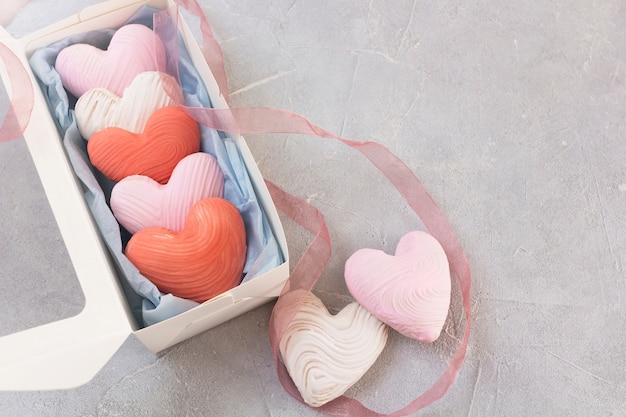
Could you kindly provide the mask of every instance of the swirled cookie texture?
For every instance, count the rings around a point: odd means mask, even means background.
[[[412,231],[402,237],[396,248],[395,255],[389,255],[379,250],[362,249],[354,253],[345,263],[345,279],[349,290],[355,299],[375,316],[405,336],[424,342],[432,342],[438,338],[445,322],[450,304],[451,286],[449,264],[445,253],[439,242],[429,234],[421,231]]]
[[[165,49],[159,37],[148,27],[138,24],[129,24],[123,26],[114,33],[107,50],[102,50],[91,45],[79,43],[65,47],[58,55],[55,62],[55,68],[58,73],[65,88],[76,97],[80,97],[89,90],[95,88],[106,88],[121,97],[124,90],[136,76],[143,72],[150,71],[161,71],[165,69],[166,56]]]
[[[240,282],[245,262],[246,249],[246,234],[244,224],[239,212],[233,204],[222,198],[208,198],[198,201],[191,209],[182,232],[176,232],[160,227],[151,227],[143,229],[132,236],[127,245],[125,254],[143,275],[155,284],[160,291],[201,303],[235,287]]]
[[[193,204],[202,199],[212,197],[222,197],[224,188],[224,177],[216,159],[207,153],[198,152],[187,156],[178,163],[167,184],[160,184],[147,176],[135,175],[124,178],[113,187],[110,200],[110,206],[118,222],[133,234],[144,228],[158,226],[177,232],[181,231],[185,225],[186,218]]]
[[[132,175],[145,175],[163,184],[168,181],[174,169],[181,159],[188,155],[198,152],[200,148],[200,130],[196,121],[186,114],[180,107],[168,106],[155,111],[149,119],[143,132],[137,134],[115,127],[107,128],[94,134],[88,142],[87,150],[92,164],[97,168],[108,178],[116,182]]]
[[[124,91],[121,97],[106,88],[95,88],[88,91],[80,97],[75,106],[75,115],[78,128],[83,138],[87,140],[95,133],[106,128],[115,127],[123,129],[133,133],[141,133],[150,117],[158,109],[184,103],[183,93],[178,83],[174,78],[167,74],[154,71],[140,73]]]
[[[386,344],[388,336],[387,327],[357,303],[353,302],[334,316],[330,314],[320,299],[312,294],[301,291],[294,291],[281,296],[276,307],[279,315],[283,314],[297,303],[302,301],[301,307],[289,324],[280,342],[279,347],[284,363],[291,377],[306,403],[313,407],[319,407],[340,396],[358,381],[374,363]]]

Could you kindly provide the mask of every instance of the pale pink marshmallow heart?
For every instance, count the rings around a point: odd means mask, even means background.
[[[178,163],[167,184],[161,184],[148,177],[140,175],[134,175],[124,178],[114,186],[111,194],[110,203],[113,213],[120,224],[133,234],[142,229],[154,226],[164,227],[175,232],[180,232],[184,227],[186,218],[192,206],[198,201],[205,198],[223,196],[224,182],[223,174],[216,159],[209,154],[198,152],[187,156]]]
[[[349,290],[353,297],[373,315],[405,336],[424,342],[432,342],[438,338],[445,322],[450,304],[451,285],[449,265],[445,252],[438,241],[428,233],[417,231],[412,231],[402,237],[396,248],[395,255],[389,255],[379,250],[362,249],[354,253],[345,263],[345,279]]]
[[[182,90],[175,78],[163,73],[155,71],[141,73],[135,77],[129,86],[125,88],[122,98],[106,88],[96,88],[88,91],[80,97],[75,106],[75,116],[78,128],[82,136],[87,140],[95,133],[109,127],[117,127],[133,133],[142,133],[151,115],[160,108],[185,103]]]
[[[60,51],[55,63],[55,68],[58,73],[65,88],[78,98],[89,90],[95,88],[106,88],[121,97],[124,90],[138,74],[148,71],[156,71],[165,69],[166,56],[164,47],[159,37],[148,27],[138,24],[129,24],[118,29],[113,36],[107,50],[102,50],[87,44],[73,44]]]

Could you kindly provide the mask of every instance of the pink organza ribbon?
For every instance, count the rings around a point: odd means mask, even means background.
[[[243,134],[276,133],[293,133],[335,139],[360,152],[385,175],[421,220],[427,229],[442,245],[449,260],[451,271],[459,283],[465,320],[463,335],[446,369],[434,385],[403,408],[391,414],[381,414],[369,409],[353,398],[342,396],[317,409],[328,414],[351,416],[404,416],[414,413],[441,398],[454,382],[465,358],[470,332],[471,313],[470,304],[471,272],[465,253],[448,221],[416,176],[401,160],[382,145],[374,142],[357,142],[340,137],[312,123],[303,116],[285,110],[270,108],[203,109],[186,107],[187,111],[200,123],[218,130]],[[316,208],[286,192],[271,182],[265,181],[277,208],[315,236],[291,273],[281,295],[299,289],[311,291],[326,267],[331,254],[331,242],[324,216]],[[279,380],[287,392],[293,397],[304,403],[302,398],[279,357],[279,343],[286,329],[304,301],[303,296],[299,302],[286,307],[279,296],[270,320],[270,341],[274,354]],[[196,0],[174,0],[177,4],[185,8],[199,19],[203,42],[202,50],[204,57],[215,77],[221,92],[228,102],[228,91],[221,48],[213,36],[208,22]],[[174,23],[163,15],[155,17],[155,31],[172,31],[166,27]]]
[[[12,92],[12,97],[10,97],[10,105],[0,127],[0,143],[21,137],[28,124],[33,107],[34,99],[34,93],[32,84],[28,73],[21,63],[18,57],[5,45],[0,42],[0,57],[5,66]]]
[[[465,320],[463,335],[445,371],[432,387],[403,408],[391,414],[382,414],[372,411],[354,399],[342,396],[317,409],[328,414],[351,416],[405,416],[413,413],[441,398],[454,382],[465,358],[470,332],[470,297],[471,275],[467,258],[452,228],[441,211],[412,171],[397,157],[385,147],[375,142],[358,142],[342,138],[310,122],[302,116],[285,110],[269,108],[210,109],[185,107],[187,111],[200,123],[218,130],[237,133],[296,133],[338,140],[365,155],[389,180],[421,220],[427,229],[442,245],[447,255],[453,275],[459,283]],[[326,267],[331,254],[331,241],[323,215],[316,208],[284,191],[273,183],[266,181],[276,207],[315,236],[300,260],[296,264],[281,294],[298,289],[311,291]],[[11,106],[0,129],[0,141],[10,140],[21,136],[28,123],[33,105],[33,88],[28,74],[16,56],[5,46],[0,43],[0,56],[4,61],[12,88]],[[228,89],[221,48],[213,36],[208,22],[196,0],[173,0],[200,19],[203,55],[215,77],[221,92],[228,102]],[[279,357],[279,341],[301,304],[297,303],[286,308],[279,297],[270,320],[270,341],[276,362],[278,378],[285,389],[292,397],[304,402]],[[167,13],[156,13],[155,18],[155,30],[163,38],[170,55],[170,64],[177,62],[171,57],[178,57],[177,44],[171,37],[171,33],[178,33],[178,24],[167,17]],[[168,71],[177,74],[177,69],[169,66]]]

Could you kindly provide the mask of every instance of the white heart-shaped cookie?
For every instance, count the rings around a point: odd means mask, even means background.
[[[281,297],[276,307],[278,316],[283,313],[304,297],[302,306],[288,326],[280,341],[279,348],[285,365],[292,379],[306,403],[313,407],[319,407],[340,396],[360,379],[376,360],[386,344],[388,336],[388,327],[373,316],[364,308],[354,301],[334,316],[329,313],[322,301],[312,294],[300,290],[290,292]]]
[[[156,110],[165,107],[184,103],[182,91],[176,80],[172,77],[164,73],[151,71],[139,74],[124,91],[122,97],[105,88],[95,88],[88,91],[80,97],[75,106],[75,115],[78,128],[82,136],[87,140],[95,133],[109,127],[117,127],[135,133],[143,132],[147,121]]]

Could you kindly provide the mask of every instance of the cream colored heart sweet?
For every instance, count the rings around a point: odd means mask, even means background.
[[[117,127],[135,133],[143,132],[147,121],[156,110],[165,107],[184,103],[183,93],[176,80],[167,74],[154,71],[140,73],[124,91],[122,97],[105,88],[96,88],[88,91],[80,97],[75,106],[75,115],[78,128],[82,136],[87,140],[95,133],[109,127]]]
[[[388,336],[388,328],[355,301],[333,316],[329,313],[322,301],[312,294],[301,291],[293,291],[281,297],[276,307],[279,316],[304,297],[302,306],[288,326],[280,342],[279,347],[285,365],[291,377],[306,403],[314,407],[319,407],[340,396],[360,379],[376,360],[386,344]]]

